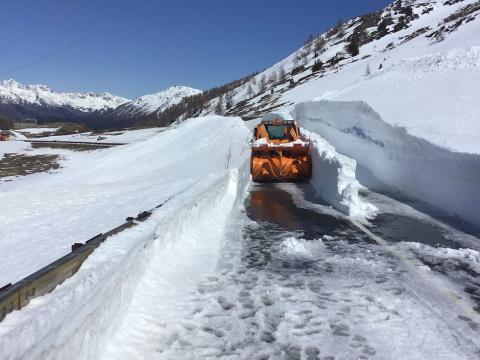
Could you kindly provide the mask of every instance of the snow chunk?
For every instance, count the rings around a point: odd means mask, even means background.
[[[360,185],[355,176],[356,168],[356,161],[336,152],[335,148],[325,140],[317,134],[302,129],[303,133],[310,138],[312,145],[312,178],[311,182],[319,196],[339,210],[359,220],[365,221],[365,220],[373,217],[377,211],[376,207],[365,201],[359,196],[358,192]]]
[[[295,141],[287,143],[277,144],[272,144],[268,142],[266,138],[260,138],[256,140],[255,140],[253,144],[254,147],[268,146],[269,147],[275,148],[292,147],[297,146],[295,145],[300,145],[304,147],[308,145],[308,143],[300,139],[296,139]]]
[[[253,144],[254,147],[268,146],[269,144],[266,138],[260,138],[256,140],[255,140]]]
[[[314,258],[318,258],[319,255],[326,250],[326,246],[321,239],[315,240],[310,240],[300,239],[292,236],[283,240],[280,246],[281,251],[286,254],[298,257]]]

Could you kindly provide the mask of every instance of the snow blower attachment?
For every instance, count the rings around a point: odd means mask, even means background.
[[[311,169],[310,142],[306,139],[302,138],[300,132],[299,128],[295,121],[289,120],[276,119],[272,121],[263,121],[254,129],[254,142],[252,147],[251,164],[251,172],[253,180],[258,182],[265,181],[302,181],[311,177]]]

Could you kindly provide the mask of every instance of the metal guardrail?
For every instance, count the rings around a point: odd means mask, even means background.
[[[72,145],[84,145],[91,146],[106,147],[110,147],[122,145],[126,145],[129,143],[115,143],[103,142],[83,141],[85,142],[79,141],[75,141],[53,140],[37,140],[27,139],[24,139],[16,141],[20,141],[32,143],[47,144],[59,144],[59,145],[63,144],[67,145],[71,144]]]
[[[76,243],[72,245],[72,251],[68,254],[21,280],[14,284],[8,284],[0,289],[0,323],[10,312],[23,308],[34,298],[48,293],[52,291],[61,283],[76,273],[82,264],[95,249],[110,236],[136,225],[136,222],[141,222],[147,219],[153,213],[150,211],[144,211],[136,217],[127,217],[126,222],[104,234],[100,234],[86,241],[85,245],[81,243]],[[163,206],[159,205],[157,208]]]

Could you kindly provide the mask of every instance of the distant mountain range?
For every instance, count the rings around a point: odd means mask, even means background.
[[[131,100],[108,93],[64,93],[56,92],[44,85],[24,85],[11,79],[0,82],[0,117],[12,120],[19,120],[27,118],[35,118],[41,123],[64,121],[73,122],[82,122],[92,128],[111,128],[136,125],[142,118],[162,111],[181,102],[185,97],[199,94],[203,91],[184,86],[173,86],[164,91],[147,95]]]

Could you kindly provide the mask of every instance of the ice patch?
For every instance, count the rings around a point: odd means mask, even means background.
[[[479,272],[480,272],[480,252],[472,249],[464,248],[458,249],[454,249],[442,247],[432,247],[428,245],[414,242],[403,242],[397,245],[402,249],[412,250],[417,253],[428,256],[432,256],[436,258],[444,260],[451,259],[457,259],[469,264],[472,268]]]

